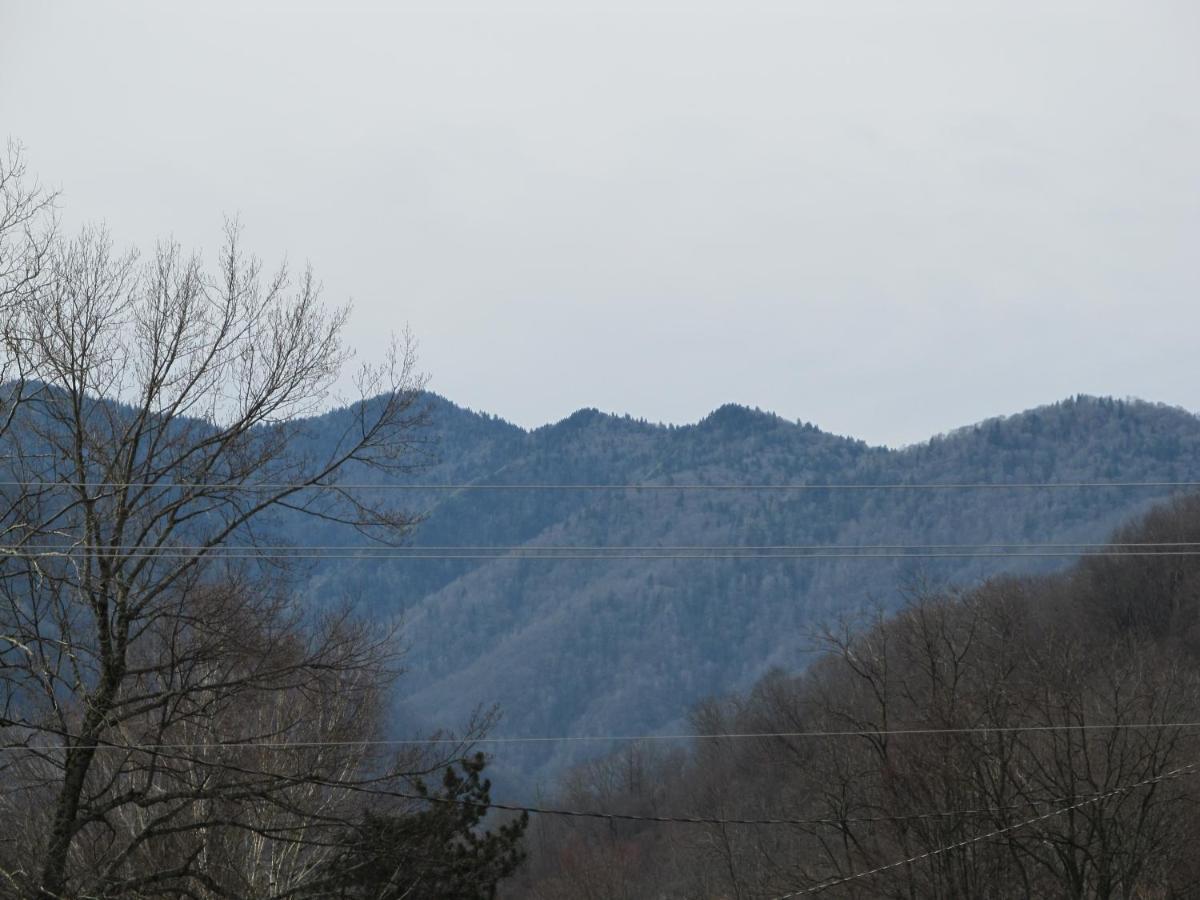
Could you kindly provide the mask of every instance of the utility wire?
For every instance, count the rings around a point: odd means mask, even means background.
[[[1075,732],[1183,729],[1200,729],[1200,721],[1156,723],[1095,723],[933,728],[791,731],[787,732],[746,732],[687,734],[519,736],[322,741],[246,741],[118,744],[105,742],[97,744],[96,750],[119,750],[145,752],[164,750],[280,750],[342,747],[349,748],[425,746],[454,746],[484,744],[521,744],[678,741],[823,739],[838,738],[1013,734],[1048,732]],[[54,752],[62,747],[46,745],[14,744],[0,747],[0,752],[17,751]],[[61,734],[65,738],[77,739],[72,735]],[[23,726],[41,731],[37,726]]]
[[[957,842],[898,861],[869,870],[819,883],[811,887],[777,896],[773,900],[783,900],[818,893],[843,884],[917,862],[1018,830],[1116,796],[1172,778],[1194,773],[1198,763],[1192,763],[1151,778],[1083,799],[1064,807],[1046,813],[975,837]]]
[[[893,816],[885,815],[839,818],[739,818],[626,814],[603,811],[571,809],[477,801],[402,791],[359,783],[313,778],[313,783],[356,792],[441,805],[559,817],[666,824],[776,826],[806,827],[825,826],[841,828],[848,824],[858,824],[986,815],[991,815],[1008,810],[1064,802],[1058,799],[1024,801],[1018,804],[963,810],[949,810]],[[1167,774],[1129,787],[1091,796],[1067,808],[1072,809],[1192,769],[1193,764]],[[210,765],[252,775],[273,775],[256,769],[250,769],[224,762],[183,758],[201,765]],[[1022,824],[1028,824],[1068,811],[1058,810]],[[100,744],[125,749],[120,745]],[[993,836],[989,834],[977,840]]]
[[[644,815],[476,801],[395,790],[364,784],[318,778],[311,778],[312,783],[362,793],[443,805],[561,817],[672,824],[779,826],[805,827],[824,826],[841,828],[848,824],[856,824],[991,815],[1008,810],[1064,802],[1060,799],[1030,800],[1015,804],[970,809],[946,810],[900,815],[883,815],[835,818],[737,818],[686,816]],[[1197,764],[1193,763],[1151,779],[1111,791],[1076,800],[1072,805],[981,836],[909,859],[777,898],[781,900],[817,891],[983,840],[1170,777],[1190,772]],[[175,756],[175,758],[205,766],[212,766],[246,774],[284,778],[292,777],[238,766],[227,761],[209,760]],[[101,742],[94,749],[143,750],[150,747],[194,748],[213,745],[126,745]],[[337,746],[341,742],[312,742],[304,746]],[[457,744],[474,744],[474,740],[463,740]]]
[[[349,490],[449,491],[790,491],[957,490],[1151,488],[1199,488],[1200,481],[1084,481],[1062,482],[977,482],[789,483],[696,483],[674,484],[652,483],[529,483],[519,484],[489,483],[324,483],[245,482],[237,484],[166,482],[0,481],[0,486],[27,489],[45,489],[68,488],[84,490],[141,489],[218,490],[222,491]]]
[[[923,813],[835,818],[736,818],[626,814],[601,811],[518,805],[492,802],[485,803],[454,798],[421,795],[383,789],[372,789],[384,795],[439,804],[546,816],[668,824],[775,826],[810,827],[821,826],[842,828],[848,825],[994,815],[1004,811],[1066,802],[1062,799],[1032,800],[1017,804],[970,809],[938,811]],[[1108,795],[1095,795],[1088,802],[1094,802]]]
[[[417,546],[341,545],[165,545],[160,547],[141,545],[28,544],[0,548],[0,556],[39,559],[113,555],[131,559],[189,559],[202,556],[210,559],[253,560],[463,560],[519,559],[542,560],[687,560],[850,559],[1064,557],[1200,556],[1200,542],[1175,541],[1165,542],[1035,542],[932,544],[685,545],[433,545]]]
[[[532,544],[510,545],[421,545],[399,546],[362,544],[342,545],[164,545],[160,548],[146,544],[86,545],[82,543],[40,544],[24,545],[42,552],[66,552],[84,550],[91,553],[112,552],[163,552],[182,553],[215,551],[257,553],[331,552],[382,553],[437,552],[514,552],[518,551],[561,552],[688,552],[860,551],[905,550],[918,551],[1062,549],[1149,549],[1200,548],[1200,541],[1122,542],[1023,542],[991,543],[901,544],[719,545],[550,545]]]
[[[661,824],[748,825],[804,827],[822,826],[843,827],[848,824],[862,824],[889,821],[902,821],[961,816],[989,815],[1012,809],[1063,802],[1059,800],[1027,801],[1022,804],[981,809],[944,811],[896,816],[876,816],[838,819],[740,818],[622,814],[603,811],[571,809],[476,801],[400,791],[385,788],[317,779],[317,783],[330,787],[383,796],[442,805],[559,817],[656,823]],[[1194,763],[1152,779],[1112,791],[1078,800],[1072,805],[965,842],[869,872],[843,879],[847,881],[930,856],[1031,824],[1139,787],[1187,772],[1195,767]],[[842,882],[832,882],[820,887],[829,887]],[[799,895],[794,892],[778,900]]]
[[[1012,810],[1062,803],[1064,799],[1025,800],[1019,803],[967,809],[946,810],[898,815],[853,816],[834,818],[754,818],[631,814],[602,811],[475,801],[402,791],[353,783],[315,779],[321,785],[356,792],[434,804],[565,818],[636,822],[660,824],[814,827],[843,828],[848,825],[986,816]],[[255,775],[269,775],[273,774],[218,761],[201,760],[184,757],[189,762]],[[134,745],[99,744],[96,748],[136,749]]]
[[[993,550],[886,552],[741,552],[734,550],[719,553],[703,551],[689,553],[671,552],[625,552],[619,548],[603,553],[556,552],[550,553],[539,552],[534,548],[489,553],[411,552],[305,552],[295,553],[239,551],[226,552],[213,548],[205,551],[185,552],[152,550],[123,552],[119,555],[125,559],[145,559],[150,558],[184,560],[198,558],[238,560],[334,559],[364,562],[376,560],[594,560],[772,560],[833,559],[942,559],[975,558],[1184,557],[1200,557],[1200,550],[1039,550]],[[0,555],[33,559],[65,558],[90,555],[96,551],[81,550],[49,552],[24,550],[17,548],[1,548]]]

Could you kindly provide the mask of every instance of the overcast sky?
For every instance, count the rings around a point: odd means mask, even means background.
[[[219,242],[223,214],[241,215],[249,242],[265,259],[311,260],[332,301],[354,300],[350,338],[366,358],[380,353],[386,333],[412,324],[435,391],[531,427],[589,405],[659,421],[692,422],[726,401],[755,405],[877,443],[904,444],[959,425],[1083,392],[1137,396],[1200,410],[1200,4],[1191,1],[895,0],[622,2],[618,0],[456,3],[53,3],[0,0],[0,133],[24,142],[32,168],[61,191],[67,224],[104,219],[119,240],[147,246],[164,233],[210,253]]]

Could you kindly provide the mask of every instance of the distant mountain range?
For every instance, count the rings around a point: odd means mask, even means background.
[[[474,707],[500,703],[504,718],[496,734],[518,736],[639,734],[681,728],[690,705],[706,696],[743,688],[771,667],[802,667],[812,629],[873,603],[894,609],[907,586],[925,582],[970,584],[999,571],[1046,570],[1069,560],[1043,556],[903,559],[883,556],[868,559],[344,560],[316,563],[306,582],[314,597],[351,595],[376,617],[401,616],[409,649],[397,715],[407,728],[459,726]],[[975,425],[900,450],[880,448],[754,409],[726,405],[692,426],[665,426],[585,410],[532,432],[431,395],[430,465],[413,475],[415,483],[537,485],[592,484],[720,485],[827,483],[866,485],[1200,480],[1200,418],[1177,407],[1083,396]],[[794,491],[751,490],[601,491],[542,489],[402,492],[410,505],[428,514],[411,539],[414,546],[632,547],[987,544],[1103,541],[1115,527],[1171,492],[1170,488],[1098,487]],[[604,743],[550,743],[499,747],[496,770],[527,787],[573,762],[609,749]],[[345,535],[306,523],[302,544],[346,543]],[[338,427],[339,411],[309,421],[307,432],[315,442]]]

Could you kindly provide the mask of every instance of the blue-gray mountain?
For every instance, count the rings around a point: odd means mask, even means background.
[[[700,698],[745,687],[769,668],[801,666],[813,627],[874,602],[893,607],[917,579],[968,584],[999,571],[1028,571],[1062,565],[1064,560],[1037,557],[930,560],[427,560],[326,562],[315,566],[308,584],[315,595],[350,594],[377,616],[402,616],[409,650],[399,718],[413,726],[454,728],[478,705],[501,704],[504,721],[496,733],[515,736],[636,734],[678,728],[690,705]],[[432,397],[431,465],[412,476],[419,483],[557,484],[896,483],[1190,481],[1200,479],[1200,418],[1181,409],[1141,402],[1082,397],[968,427],[901,450],[874,447],[755,410],[725,405],[694,426],[670,427],[583,410],[556,424],[529,431]],[[428,516],[412,537],[414,545],[659,546],[930,544],[1102,541],[1117,526],[1170,492],[1165,489],[1104,488],[1043,490],[612,492],[555,490],[400,493]],[[497,767],[526,782],[608,748],[603,744],[547,744],[500,749]],[[309,529],[299,544],[345,543],[345,534]],[[337,412],[310,421],[312,441],[339,426]]]

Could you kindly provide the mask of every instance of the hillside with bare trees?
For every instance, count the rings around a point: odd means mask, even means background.
[[[976,897],[1181,898],[1194,896],[1200,880],[1197,803],[1200,793],[1200,561],[1179,548],[1200,546],[1200,497],[1165,504],[1114,535],[1109,555],[1086,559],[1059,575],[993,578],[973,589],[916,592],[897,614],[830,622],[818,633],[822,658],[802,673],[772,672],[747,692],[698,704],[690,717],[696,737],[684,748],[645,742],[571,772],[555,800],[558,807],[660,817],[694,817],[715,822],[601,821],[543,816],[532,832],[533,863],[513,896],[540,898],[767,898],[815,895],[851,898]],[[1120,550],[1133,544],[1159,547],[1142,555]]]

